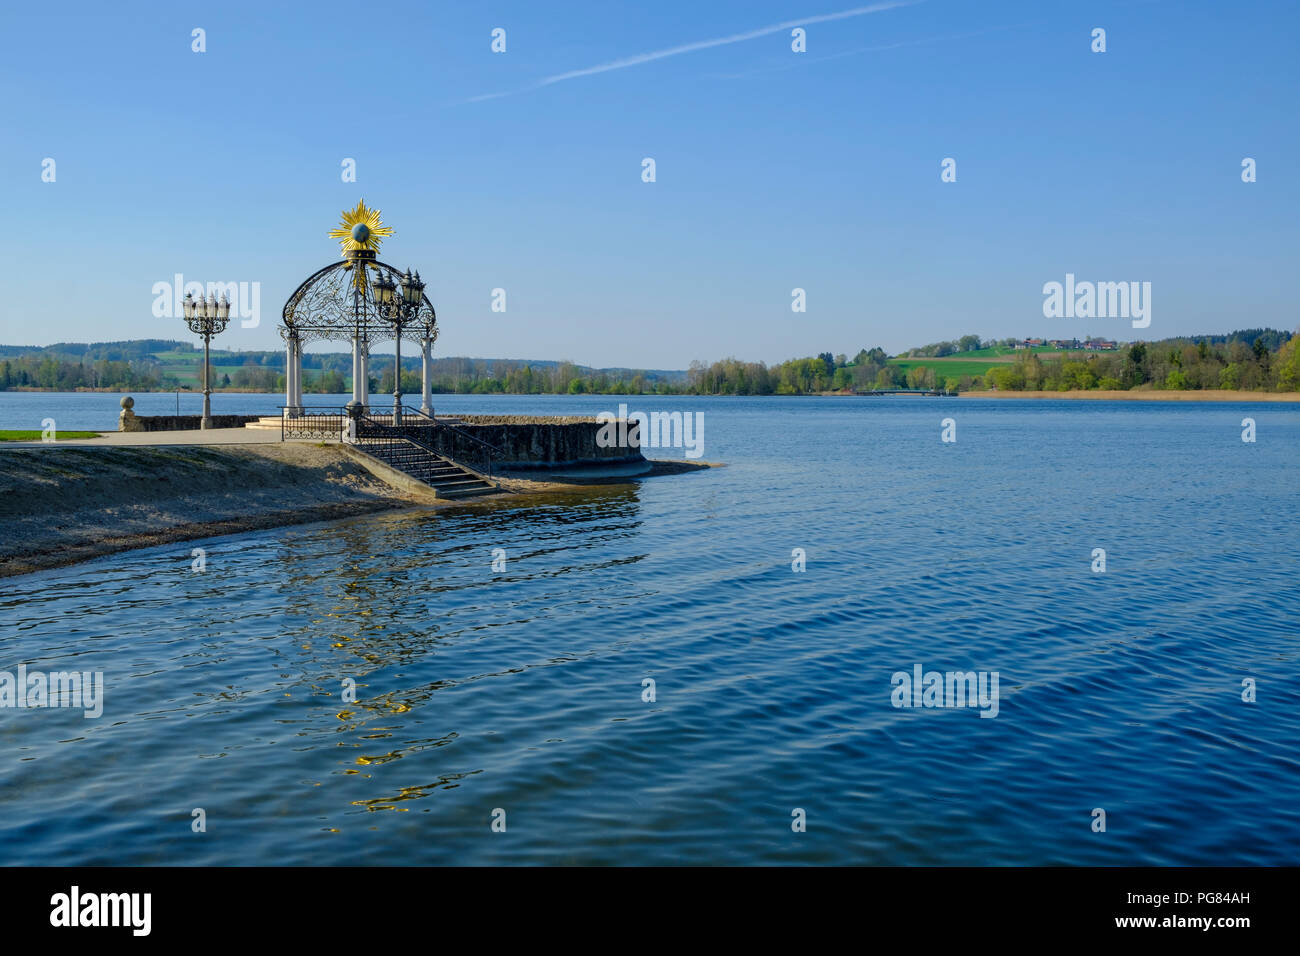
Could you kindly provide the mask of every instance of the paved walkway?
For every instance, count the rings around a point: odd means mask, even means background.
[[[109,432],[92,439],[59,440],[53,443],[44,443],[40,441],[14,441],[0,442],[0,450],[9,447],[32,447],[52,444],[61,447],[179,446],[256,444],[279,443],[281,439],[279,430],[253,429],[238,427],[204,430],[187,430],[144,432]],[[318,442],[320,439],[303,439],[303,441]]]

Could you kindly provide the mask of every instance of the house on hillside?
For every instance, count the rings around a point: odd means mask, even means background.
[[[1118,345],[1116,341],[1093,338],[1085,341],[1083,345],[1084,349],[1091,351],[1113,351],[1118,349]]]

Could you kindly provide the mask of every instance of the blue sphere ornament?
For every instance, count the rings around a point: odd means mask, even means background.
[[[370,235],[370,230],[368,226],[362,223],[356,223],[351,230],[351,235],[354,240],[358,242],[363,243],[367,241]]]

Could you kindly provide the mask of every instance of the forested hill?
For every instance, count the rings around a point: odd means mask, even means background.
[[[47,346],[0,346],[0,389],[33,388],[64,390],[87,388],[147,390],[201,387],[203,349],[189,342],[150,339],[96,343],[58,343]],[[594,368],[553,360],[474,359],[459,357],[436,357],[432,364],[434,388],[439,392],[567,392],[571,391],[646,392],[681,390],[686,384],[685,370]],[[281,351],[230,351],[212,349],[213,387],[276,392],[284,387],[285,354]],[[347,352],[304,354],[304,388],[311,393],[341,393],[350,391],[351,355]],[[392,356],[371,356],[372,379],[376,389],[385,378],[391,391]],[[418,384],[420,357],[403,355],[403,390],[412,376]]]
[[[1018,339],[984,340],[975,335],[914,348],[891,358],[881,348],[861,349],[854,357],[827,352],[770,366],[727,359],[709,364],[694,362],[688,372],[688,392],[699,394],[812,394],[835,391],[907,388],[941,389],[953,392],[996,388],[1001,391],[1049,391],[1159,389],[1178,390],[1237,389],[1253,391],[1300,391],[1300,337],[1274,329],[1249,329],[1230,333],[1126,343],[1100,339]]]
[[[1300,337],[1276,329],[1247,329],[1234,332],[1136,342],[1042,338],[985,340],[976,335],[920,346],[890,357],[881,347],[861,348],[853,357],[828,351],[771,365],[728,358],[708,364],[695,360],[688,370],[597,369],[556,360],[437,358],[432,362],[433,388],[438,393],[538,393],[792,395],[904,387],[963,391],[984,389],[1042,391],[1155,389],[1183,390],[1236,389],[1255,391],[1300,391]],[[41,347],[0,345],[0,389],[70,390],[84,388],[145,390],[201,387],[202,349],[187,341],[133,340],[101,343],[62,343]],[[213,387],[275,392],[284,388],[284,353],[279,351],[233,352],[213,349]],[[345,352],[305,354],[304,389],[311,394],[351,392],[351,355]],[[393,387],[393,357],[376,354],[371,361],[371,392],[390,392]],[[402,391],[412,395],[421,391],[419,355],[403,357]]]

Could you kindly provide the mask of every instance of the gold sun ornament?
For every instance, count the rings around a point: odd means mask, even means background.
[[[393,234],[393,228],[382,225],[380,210],[368,208],[363,198],[354,209],[343,211],[341,225],[330,231],[329,236],[340,241],[345,258],[374,258],[383,240]]]

